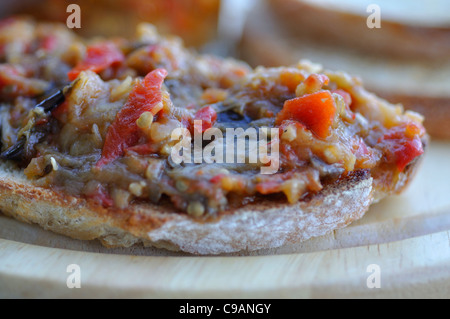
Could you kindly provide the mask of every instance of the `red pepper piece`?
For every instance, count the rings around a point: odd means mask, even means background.
[[[406,167],[409,164],[417,157],[424,153],[423,146],[420,136],[425,130],[412,122],[404,125],[398,126],[391,129],[385,134],[380,142],[385,144],[388,161],[394,162],[397,166],[398,170],[402,172]]]
[[[206,106],[198,110],[195,115],[194,120],[198,120],[202,121],[201,132],[202,133],[204,132],[213,126],[217,118],[217,114],[215,110],[210,106]]]
[[[144,79],[136,85],[130,94],[128,100],[117,115],[115,121],[109,126],[102,152],[102,156],[97,165],[98,168],[109,163],[122,155],[125,149],[134,146],[138,141],[140,137],[140,130],[137,125],[136,122],[144,112],[150,112],[154,115],[161,110],[162,95],[161,88],[165,78],[168,74],[166,70],[162,69],[156,69],[148,74]]]
[[[397,163],[398,170],[403,171],[406,167],[406,166],[412,162],[415,158],[424,153],[423,146],[421,140],[417,137],[411,140],[403,141],[400,145],[395,154]]]
[[[95,44],[87,48],[86,57],[68,73],[68,77],[70,81],[75,80],[82,71],[90,70],[96,73],[98,73],[108,68],[121,64],[125,59],[124,55],[117,47],[117,46],[110,42],[105,42],[103,43]]]
[[[125,149],[124,152],[126,154],[131,153],[135,153],[139,155],[145,155],[154,153],[158,151],[158,147],[151,143],[147,143],[145,144],[136,145]]]
[[[330,129],[333,123],[336,111],[336,109],[332,95],[329,91],[322,91],[310,94],[309,94],[286,101],[283,108],[276,118],[276,124],[280,125],[283,120],[294,120],[303,124],[306,128],[310,130],[318,137],[324,139],[330,135]]]

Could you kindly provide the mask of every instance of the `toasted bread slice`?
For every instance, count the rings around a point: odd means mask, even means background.
[[[137,42],[92,42],[76,63],[62,58],[57,51],[47,53],[47,58],[66,71],[70,84],[36,104],[36,96],[43,97],[42,84],[54,84],[61,77],[53,73],[49,80],[39,67],[30,76],[15,67],[10,60],[41,66],[41,57],[27,51],[11,54],[10,46],[17,38],[16,33],[3,31],[7,48],[0,74],[4,83],[0,95],[2,102],[2,151],[0,155],[0,210],[10,216],[74,238],[87,240],[98,239],[107,247],[128,247],[137,243],[195,254],[219,254],[275,248],[325,234],[362,217],[371,204],[389,195],[401,192],[411,181],[425,151],[427,137],[420,114],[404,111],[401,105],[393,105],[365,90],[358,79],[346,73],[325,70],[319,65],[303,62],[285,67],[253,69],[239,61],[195,54],[183,48],[179,41],[160,37],[152,26],[143,26]],[[177,128],[184,128],[185,135],[195,134],[184,149],[198,152],[205,157],[199,162],[188,161],[176,163],[172,152],[179,142],[171,136]],[[225,143],[227,161],[213,161],[211,147],[223,142],[223,130],[227,141],[238,139],[238,157],[234,157],[234,148]],[[28,30],[30,42],[50,32],[26,21],[13,20],[8,27]],[[250,144],[259,136],[245,137],[262,127],[259,137],[271,140],[268,144]],[[264,151],[260,162],[239,161],[243,157]],[[204,137],[216,128],[214,140]],[[198,132],[203,133],[204,141],[197,142]],[[214,147],[214,158],[222,150]],[[271,156],[266,152],[270,143]],[[74,40],[81,47],[85,43]],[[67,48],[61,43],[58,48]]]
[[[326,186],[322,191],[308,199],[291,205],[282,200],[261,200],[233,211],[228,211],[219,218],[211,220],[200,220],[172,211],[171,205],[133,205],[125,210],[107,209],[79,198],[68,196],[51,189],[37,187],[30,183],[20,170],[9,164],[1,164],[0,169],[0,210],[5,214],[24,222],[37,224],[47,230],[65,235],[76,239],[87,240],[99,239],[105,247],[129,247],[136,244],[195,254],[208,255],[276,248],[324,235],[336,229],[342,228],[363,217],[371,205],[389,195],[400,192],[407,186],[420,166],[421,158],[417,158],[405,171],[396,183],[390,185],[389,190],[380,188],[368,171],[358,171],[347,178]]]

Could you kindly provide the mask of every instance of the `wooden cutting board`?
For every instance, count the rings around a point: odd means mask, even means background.
[[[373,206],[363,218],[347,227],[322,237],[313,239],[301,244],[247,254],[238,254],[222,256],[192,256],[143,247],[134,247],[130,249],[105,249],[96,241],[88,242],[70,239],[0,215],[0,298],[208,298],[370,298],[374,297],[395,298],[449,298],[450,294],[450,169],[447,162],[450,157],[450,142],[433,141],[426,155],[422,168],[411,185],[404,194],[389,198]],[[81,288],[68,288],[67,282],[77,272]],[[69,265],[76,265],[78,270],[68,269]]]

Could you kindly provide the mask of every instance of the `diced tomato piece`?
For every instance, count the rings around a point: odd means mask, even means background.
[[[336,109],[332,95],[329,91],[322,91],[310,94],[309,94],[286,101],[283,108],[276,118],[276,124],[279,125],[285,120],[294,120],[303,124],[306,128],[310,130],[318,137],[324,139],[330,135],[330,130],[334,120]]]
[[[104,43],[95,44],[87,48],[86,57],[68,73],[69,80],[74,81],[82,71],[90,70],[96,73],[98,73],[110,67],[116,66],[121,64],[125,59],[123,53],[118,49],[116,45],[110,42],[102,42]]]
[[[398,141],[392,144],[392,148],[391,155],[393,159],[396,163],[399,171],[403,171],[406,167],[409,164],[417,157],[423,154],[424,152],[421,140],[418,138],[414,138],[414,139]]]
[[[410,122],[404,125],[398,126],[391,129],[384,135],[380,142],[385,145],[388,160],[393,162],[396,164],[399,171],[404,171],[407,165],[411,163],[416,158],[424,153],[423,145],[421,139],[421,135],[424,131],[424,129],[415,123]]]
[[[217,118],[217,114],[215,110],[210,106],[206,106],[197,111],[195,115],[194,120],[198,120],[202,121],[202,125],[201,130],[202,134],[204,132],[213,126]]]
[[[98,168],[109,163],[122,155],[125,149],[135,145],[138,141],[140,137],[140,130],[136,123],[143,112],[152,112],[153,116],[161,110],[162,98],[161,88],[165,78],[168,74],[165,69],[156,69],[148,74],[143,81],[137,83],[129,96],[128,100],[117,115],[115,121],[109,126],[102,152],[102,156],[97,165]]]

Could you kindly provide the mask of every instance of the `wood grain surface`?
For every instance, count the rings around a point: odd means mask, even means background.
[[[106,249],[97,242],[75,240],[44,231],[33,225],[24,224],[0,215],[0,297],[7,298],[260,298],[450,298],[450,173],[447,163],[450,153],[450,142],[440,142],[434,141],[425,157],[422,168],[411,185],[404,194],[386,199],[372,207],[363,219],[331,234],[302,243],[268,251],[258,251],[250,255],[240,254],[201,257],[136,246],[130,249]],[[73,263],[80,266],[81,288],[68,288],[66,282],[70,274],[66,268]],[[379,267],[381,288],[369,288],[366,283],[371,273],[370,264]]]

